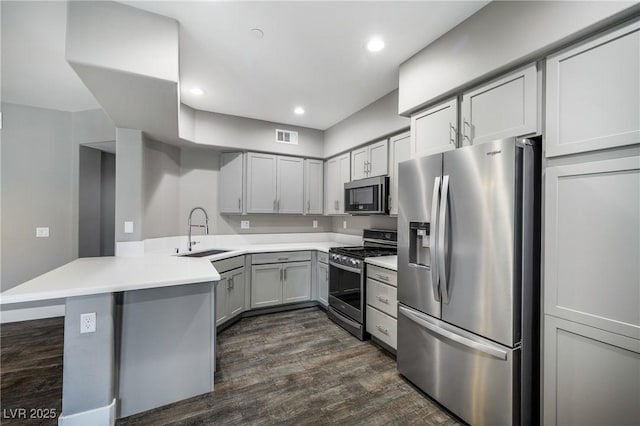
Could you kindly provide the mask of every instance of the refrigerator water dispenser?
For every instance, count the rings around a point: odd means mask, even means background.
[[[409,263],[418,266],[430,267],[430,245],[431,241],[430,234],[430,224],[427,222],[410,222],[409,231]]]

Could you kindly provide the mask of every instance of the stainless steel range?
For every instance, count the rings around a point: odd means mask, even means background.
[[[365,280],[365,258],[392,255],[397,255],[397,232],[393,230],[366,229],[363,233],[364,246],[352,247],[337,247],[329,250],[329,302],[328,317],[361,340],[366,339],[365,316],[366,285]]]

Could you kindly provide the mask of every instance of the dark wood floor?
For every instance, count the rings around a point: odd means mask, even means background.
[[[452,425],[458,422],[398,376],[393,358],[372,343],[359,341],[328,320],[324,312],[315,307],[295,311],[245,318],[218,335],[218,370],[215,377],[215,392],[196,397],[120,420],[117,425],[276,424],[366,424],[378,425],[399,424]],[[62,319],[54,319],[2,326],[1,407],[5,409],[20,407],[35,408],[55,408],[60,411],[62,360]],[[4,418],[1,424],[12,424]]]

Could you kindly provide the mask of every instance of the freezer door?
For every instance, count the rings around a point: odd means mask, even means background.
[[[492,426],[521,424],[519,406],[519,381],[520,349],[512,349],[481,338],[411,309],[400,304],[398,312],[397,360],[399,372],[426,393],[466,422],[475,426],[488,425]]]
[[[445,255],[439,257],[439,276],[442,295],[442,320],[512,348],[520,337],[521,223],[515,212],[521,211],[520,174],[516,165],[522,154],[522,149],[513,138],[464,148],[444,154],[442,194],[438,228],[438,250]]]
[[[435,253],[433,249],[435,241],[433,231],[437,227],[431,222],[437,217],[442,167],[442,154],[405,161],[399,164],[398,250],[398,286],[397,293],[399,301],[416,309],[434,316],[440,317],[440,295],[435,267]]]

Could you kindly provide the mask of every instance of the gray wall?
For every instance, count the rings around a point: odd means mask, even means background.
[[[2,230],[1,242],[2,248],[0,289],[5,290],[68,262],[76,257],[77,225],[74,220],[77,203],[74,188],[77,177],[74,161],[72,134],[72,115],[66,112],[2,103],[3,119],[1,155],[2,216],[1,220]],[[35,227],[46,226],[50,227],[50,238],[35,238]]]
[[[117,242],[128,241],[142,241],[143,193],[143,141],[142,132],[137,130],[117,128],[116,133],[116,182],[115,189],[116,193],[115,236]],[[133,233],[124,233],[124,221],[133,221]]]
[[[79,146],[79,171],[78,226],[78,257],[93,257],[100,256],[102,244],[101,243],[101,181],[102,177],[101,168],[102,158],[101,151],[91,148]]]
[[[398,112],[407,114],[447,96],[463,87],[468,87],[501,72],[537,58],[545,52],[558,47],[584,35],[586,31],[593,31],[596,25],[606,25],[612,20],[611,16],[632,7],[637,2],[579,1],[574,2],[558,1],[500,1],[491,3],[426,47],[400,66]],[[640,6],[635,6],[636,14]]]
[[[114,256],[115,242],[114,238],[115,216],[115,155],[85,146],[80,146],[79,167],[78,227],[78,257]]]
[[[398,115],[398,90],[395,90],[384,96],[324,131],[324,157],[327,158],[355,147],[407,129],[410,125],[410,119]]]
[[[142,188],[143,198],[142,239],[172,236],[179,234],[178,224],[179,210],[178,204],[180,185],[180,149],[174,146],[155,141],[145,137],[143,141]]]
[[[336,217],[338,216],[332,218],[332,227],[331,232],[341,233],[355,235],[362,235],[362,231],[365,229],[397,229],[397,217],[381,216],[346,216]],[[347,221],[347,228],[344,228],[344,221]]]
[[[101,256],[113,256],[115,253],[115,199],[116,159],[114,154],[102,152],[101,157],[101,222],[100,226]]]
[[[281,154],[322,158],[324,153],[323,147],[324,135],[322,131],[314,129],[293,126],[235,116],[202,111],[195,111],[195,140],[200,144],[229,149],[263,151]],[[290,145],[275,142],[275,128],[280,129],[299,131],[299,145]]]

